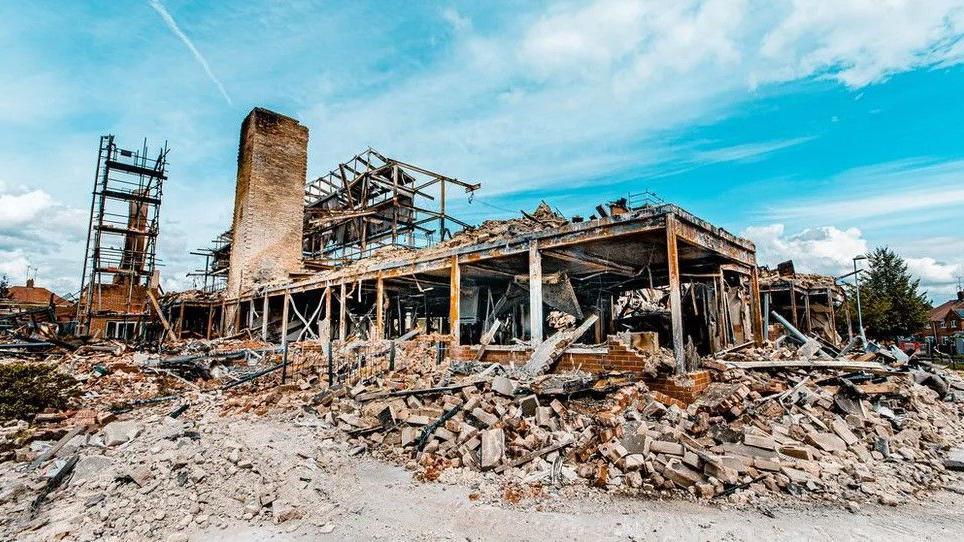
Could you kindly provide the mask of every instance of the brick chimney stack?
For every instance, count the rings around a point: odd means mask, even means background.
[[[302,246],[307,155],[308,129],[289,117],[261,108],[254,108],[242,123],[238,162],[238,168],[227,292],[228,297],[235,297],[249,290],[258,283],[286,279],[293,273],[302,270]]]

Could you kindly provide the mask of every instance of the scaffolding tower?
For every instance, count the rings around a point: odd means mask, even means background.
[[[108,315],[126,321],[140,322],[146,315],[146,297],[150,279],[157,265],[156,248],[163,183],[167,179],[166,171],[168,148],[166,140],[154,159],[149,157],[146,139],[140,150],[130,151],[117,146],[113,135],[101,136],[93,192],[80,298],[78,302],[78,323],[81,332],[90,333],[91,320],[99,315]],[[108,298],[104,293],[105,289],[114,292]]]

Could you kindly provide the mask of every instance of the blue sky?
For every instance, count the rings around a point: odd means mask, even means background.
[[[165,185],[160,247],[166,288],[190,287],[184,273],[200,263],[187,253],[230,226],[239,124],[251,107],[264,106],[296,117],[310,129],[309,176],[317,176],[369,145],[388,155],[484,185],[482,193],[458,209],[471,222],[503,217],[546,200],[565,213],[589,215],[595,203],[646,189],[757,243],[761,262],[770,264],[792,257],[801,269],[829,273],[846,271],[854,254],[882,244],[899,250],[935,300],[948,299],[964,269],[964,107],[959,106],[964,80],[964,3],[844,0],[635,2],[616,0],[573,2],[217,2],[147,1],[0,3],[0,271],[18,282],[34,267],[38,280],[64,293],[78,288],[98,135],[110,132],[129,144],[170,142],[171,180]]]

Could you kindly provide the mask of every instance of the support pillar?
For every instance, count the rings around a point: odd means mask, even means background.
[[[683,341],[682,310],[680,287],[680,278],[678,262],[678,253],[676,227],[676,218],[672,215],[666,215],[666,249],[669,284],[669,296],[671,319],[673,352],[676,364],[676,374],[685,374],[685,362]]]
[[[766,338],[763,323],[762,313],[760,308],[761,300],[759,284],[759,273],[758,268],[755,264],[751,270],[750,279],[751,277],[751,302],[752,328],[755,346],[759,347],[763,346],[764,341]]]
[[[542,276],[541,255],[538,248],[538,243],[536,239],[529,242],[529,310],[530,324],[531,346],[536,348],[543,340],[543,307]]]
[[[450,280],[449,321],[450,334],[452,338],[452,344],[456,345],[460,344],[460,300],[461,280],[460,269],[457,256],[451,256]]]
[[[208,313],[206,329],[205,336],[206,339],[211,339],[213,321],[214,307],[211,303],[208,306]]]
[[[835,311],[832,293],[832,289],[828,288],[826,293],[827,297],[827,301],[829,312],[829,316],[831,333],[831,337],[837,337],[836,328],[836,311]]]
[[[789,281],[790,285],[790,290],[791,310],[792,314],[791,320],[793,325],[799,329],[797,302],[796,299],[796,291],[794,282],[791,278]]]
[[[177,330],[177,336],[179,340],[182,336],[183,330],[183,326],[185,311],[185,302],[181,302],[179,310],[179,315],[176,328]]]
[[[326,341],[330,341],[332,337],[331,334],[332,310],[332,293],[331,288],[329,285],[325,290],[325,313],[324,328],[320,332],[322,339]]]
[[[241,303],[240,299],[232,304],[233,310],[232,333],[236,333],[241,331],[241,309],[240,311]]]
[[[282,344],[287,346],[288,338],[288,331],[289,309],[289,305],[291,301],[289,292],[285,292],[283,299],[284,303],[282,313],[282,325],[281,329],[282,339]]]
[[[263,301],[262,321],[261,332],[262,340],[267,341],[268,337],[269,308],[269,297],[266,292]]]
[[[255,312],[255,303],[253,295],[249,302],[249,308],[247,328],[249,330],[253,329],[254,324]]]
[[[345,342],[347,331],[347,295],[346,284],[342,283],[340,286],[340,301],[339,314],[340,318],[339,323],[339,339]]]
[[[223,300],[220,305],[219,324],[220,336],[224,336],[227,335],[227,325],[228,325],[226,317],[226,304]]]
[[[376,280],[376,293],[375,310],[376,314],[375,323],[375,330],[374,334],[376,340],[380,340],[384,338],[385,333],[384,322],[384,279],[379,275]]]

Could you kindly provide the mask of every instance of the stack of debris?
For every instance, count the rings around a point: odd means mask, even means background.
[[[488,366],[483,374],[469,374],[443,386],[415,387],[431,374],[402,371],[325,392],[314,399],[318,413],[347,433],[359,453],[364,450],[419,468],[421,478],[433,479],[449,468],[509,474],[528,483],[551,484],[584,483],[597,487],[645,492],[680,491],[707,498],[738,493],[737,499],[787,493],[813,499],[859,501],[874,499],[890,505],[913,498],[921,491],[950,483],[943,461],[946,451],[964,440],[960,404],[941,400],[955,397],[929,379],[938,379],[950,389],[964,389],[961,379],[931,368],[926,379],[916,372],[899,372],[882,364],[864,362],[860,371],[842,362],[840,367],[738,369],[720,361],[709,362],[717,377],[698,400],[684,408],[658,394],[628,375],[557,374],[530,379],[509,378],[503,368]],[[793,357],[791,348],[755,352],[756,359]],[[609,382],[623,383],[614,393]]]
[[[757,501],[785,496],[852,503],[869,500],[892,504],[919,498],[924,490],[952,485],[956,479],[946,469],[964,468],[957,446],[964,442],[964,423],[961,418],[964,382],[955,374],[891,349],[877,347],[841,354],[803,338],[764,348],[742,345],[703,361],[703,371],[684,378],[713,380],[697,397],[685,401],[662,394],[641,380],[641,373],[548,372],[563,341],[546,340],[543,354],[520,366],[447,359],[439,345],[444,336],[424,336],[409,341],[336,344],[305,342],[290,345],[288,350],[255,341],[198,341],[182,343],[170,354],[77,349],[61,365],[81,381],[82,398],[64,410],[42,412],[30,422],[13,422],[3,429],[5,460],[51,462],[46,452],[83,434],[94,435],[116,420],[135,419],[139,412],[167,409],[174,419],[190,405],[202,405],[211,415],[289,413],[331,435],[339,434],[353,454],[367,453],[406,465],[427,480],[463,474],[517,487],[589,487],[640,494]],[[628,335],[609,339],[646,349],[668,369],[673,359],[645,336]],[[192,429],[178,430],[178,447],[194,441]],[[563,338],[582,334],[568,327],[557,334]]]

